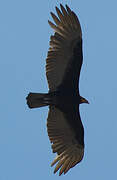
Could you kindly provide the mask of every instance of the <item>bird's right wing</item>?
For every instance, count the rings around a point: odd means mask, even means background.
[[[84,153],[84,146],[79,143],[77,138],[76,137],[78,132],[74,129],[80,130],[81,131],[80,127],[77,127],[73,128],[68,121],[69,121],[66,117],[64,113],[62,112],[57,108],[53,106],[50,106],[49,108],[49,112],[47,122],[47,129],[49,138],[52,144],[52,146],[53,152],[58,154],[57,156],[51,164],[52,166],[57,163],[57,164],[54,171],[55,174],[60,168],[59,176],[60,175],[63,173],[65,174],[69,169],[73,167],[82,160]],[[74,116],[72,120],[74,124]],[[80,135],[82,136],[82,132]],[[76,124],[75,126],[77,126]],[[78,138],[80,138],[79,136]],[[83,136],[82,138],[84,138]]]
[[[62,84],[66,85],[67,88],[67,89],[72,88],[72,83],[74,87],[74,89],[78,88],[78,84],[82,62],[82,36],[81,27],[78,19],[74,12],[70,10],[70,9],[66,4],[66,10],[61,4],[61,12],[56,6],[56,9],[58,17],[54,15],[56,14],[51,13],[51,14],[56,25],[49,21],[50,26],[54,29],[55,33],[54,35],[50,37],[50,46],[47,57],[46,62],[46,74],[50,91],[54,91]],[[67,87],[67,86],[69,86],[71,87]]]

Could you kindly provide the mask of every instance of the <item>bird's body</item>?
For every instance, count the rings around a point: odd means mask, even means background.
[[[47,122],[47,127],[48,135],[52,145],[53,152],[55,152],[58,154],[52,163],[52,166],[58,162],[54,171],[55,172],[60,169],[59,176],[64,172],[64,174],[71,168],[73,167],[82,160],[84,153],[84,129],[81,120],[79,110],[79,105],[82,103],[89,103],[86,99],[80,96],[79,89],[79,82],[80,72],[82,64],[83,59],[82,46],[82,34],[80,24],[78,19],[74,12],[66,5],[66,9],[60,4],[61,12],[56,6],[56,12],[57,10],[58,17],[51,13],[56,25],[49,21],[50,26],[54,29],[55,35],[50,37],[50,46],[47,57],[46,62],[46,74],[48,82],[49,88],[49,92],[45,94],[43,93],[29,93],[27,99],[27,103],[30,108],[35,108],[49,105],[49,112]]]

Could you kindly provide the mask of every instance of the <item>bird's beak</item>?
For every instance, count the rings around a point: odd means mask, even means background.
[[[88,100],[86,100],[86,99],[82,97],[81,99],[81,103],[85,103],[89,104]]]
[[[86,99],[85,103],[89,104],[89,101],[87,100]]]

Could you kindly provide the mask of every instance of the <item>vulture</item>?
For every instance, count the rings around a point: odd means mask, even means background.
[[[80,95],[79,88],[79,80],[81,68],[83,62],[82,41],[82,33],[80,23],[78,18],[74,12],[66,4],[66,8],[60,3],[60,9],[56,7],[57,16],[51,12],[51,15],[55,23],[48,21],[49,24],[54,31],[54,35],[51,35],[49,44],[50,44],[46,60],[46,75],[49,89],[48,93],[34,93],[30,92],[27,97],[27,103],[30,108],[37,108],[45,106],[49,106],[49,111],[47,121],[47,130],[53,152],[58,154],[50,166],[53,166],[56,164],[54,172],[55,174],[59,169],[59,174],[60,176],[63,172],[65,175],[68,171],[82,160],[84,155],[84,130],[80,115],[79,108],[80,103],[88,103],[88,101]]]

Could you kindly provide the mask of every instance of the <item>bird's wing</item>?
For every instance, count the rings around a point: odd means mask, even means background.
[[[50,91],[55,91],[59,87],[74,88],[74,89],[78,88],[79,79],[81,66],[82,64],[82,36],[81,27],[78,19],[74,12],[70,10],[70,9],[66,4],[66,10],[61,4],[60,6],[61,8],[61,12],[56,6],[56,9],[58,17],[54,14],[51,12],[52,17],[55,23],[54,25],[52,22],[48,21],[51,27],[54,29],[55,33],[54,35],[50,37],[50,46],[47,57],[46,62],[46,74],[49,86]]]
[[[76,114],[77,113],[73,114],[74,112],[70,114],[70,113],[67,114],[61,111],[57,108],[53,106],[50,106],[49,108],[49,112],[47,121],[47,125],[48,135],[52,145],[53,152],[58,154],[56,158],[54,160],[51,165],[52,166],[57,163],[57,164],[54,171],[55,174],[60,168],[59,175],[67,173],[69,169],[73,167],[82,160],[84,153],[84,130],[80,119],[77,118],[80,118],[78,113],[76,118]]]

